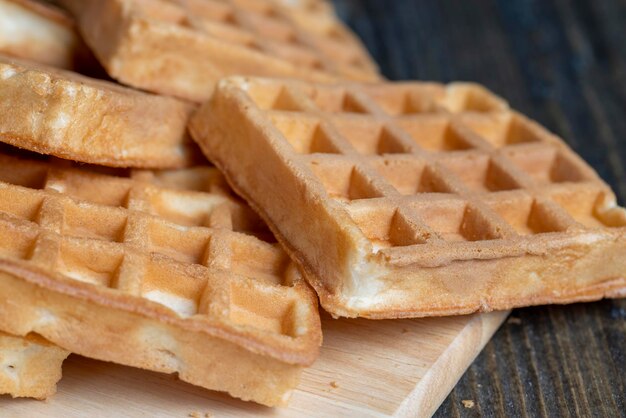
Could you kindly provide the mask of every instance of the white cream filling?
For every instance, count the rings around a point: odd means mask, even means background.
[[[71,119],[68,114],[64,112],[60,112],[52,122],[51,125],[53,129],[58,129],[58,130],[67,128],[71,120]]]
[[[219,197],[203,199],[198,199],[195,197],[186,198],[180,195],[172,195],[170,199],[166,193],[159,199],[159,203],[163,205],[167,209],[172,212],[185,214],[191,217],[198,217],[207,212],[207,209],[211,209],[224,202],[224,198]]]
[[[35,323],[30,329],[36,330],[42,327],[45,327],[51,324],[53,324],[58,320],[57,316],[47,309],[39,308],[41,309],[37,309],[38,318]]]
[[[345,269],[349,272],[349,277],[344,283],[343,292],[346,297],[346,305],[354,309],[365,309],[382,301],[382,293],[385,287],[381,278],[387,274],[389,270],[371,261],[370,258],[374,253],[371,248],[371,245],[363,245],[353,256],[348,258],[348,266],[352,266]]]
[[[152,301],[163,305],[171,309],[182,317],[187,317],[195,314],[197,310],[196,303],[192,300],[159,290],[153,290],[142,295]]]
[[[0,79],[5,80],[9,79],[18,73],[17,72],[17,71],[12,68],[6,67],[7,68],[3,68],[0,72]]]

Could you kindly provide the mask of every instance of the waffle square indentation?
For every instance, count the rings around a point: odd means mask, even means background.
[[[160,304],[175,312],[182,317],[186,317],[191,316],[197,313],[200,300],[208,280],[199,273],[195,273],[188,269],[182,269],[170,263],[162,262],[154,258],[147,264],[140,290],[141,296],[152,301]]]
[[[580,162],[576,161],[566,152],[553,147],[535,147],[537,148],[512,149],[507,151],[507,157],[516,166],[526,173],[538,184],[544,185],[552,183],[581,182],[593,179],[588,176],[586,169],[582,166]]]
[[[571,190],[562,189],[553,191],[551,198],[567,212],[574,220],[588,228],[613,228],[626,226],[626,210],[616,205],[615,197],[606,190],[599,189],[597,186],[588,187]]]
[[[367,109],[364,106],[353,94],[341,88],[327,87],[322,87],[320,86],[308,91],[309,97],[317,107],[317,108],[323,112],[332,113],[350,113],[363,114],[368,113]]]
[[[175,260],[186,263],[195,264],[205,264],[205,254],[211,237],[209,231],[202,228],[189,228],[155,219],[149,221],[147,234],[149,239],[149,251],[165,255]]]
[[[252,239],[240,239],[231,241],[228,246],[231,268],[234,273],[259,281],[275,285],[284,285],[285,273],[291,259],[277,247],[268,245],[251,238]]]
[[[531,143],[546,142],[548,134],[542,129],[532,124],[525,119],[514,114],[505,113],[507,114],[493,114],[489,115],[481,114],[466,115],[461,118],[463,124],[494,147],[499,148],[518,144]]]
[[[350,211],[352,218],[366,237],[371,242],[375,252],[379,250],[391,247],[399,247],[425,243],[426,239],[425,235],[413,221],[404,216],[394,207],[371,205],[373,206],[353,207]]]
[[[36,240],[38,235],[35,229],[28,231],[22,230],[17,234],[15,227],[5,223],[0,223],[0,255],[21,259],[29,259],[31,256],[36,243]]]
[[[404,84],[397,84],[399,85],[387,86],[385,88],[369,87],[365,87],[364,90],[370,99],[374,101],[378,107],[388,115],[393,116],[410,115],[414,116],[420,113],[431,113],[436,111],[436,106],[437,100],[442,98],[444,92],[440,85],[432,84],[412,85]]]
[[[333,118],[332,125],[347,142],[359,153],[365,155],[375,155],[405,153],[410,152],[395,135],[386,127],[382,123],[368,120],[363,118],[345,118]]]
[[[444,241],[482,241],[500,238],[489,226],[490,222],[480,211],[463,200],[454,199],[429,202],[417,202],[413,205],[413,209],[423,221],[427,225],[439,235]]]
[[[427,116],[406,118],[395,121],[413,140],[419,147],[428,151],[437,152],[445,152],[470,149],[474,146],[454,127],[446,116],[442,115],[429,115]]]
[[[412,158],[385,158],[374,161],[370,163],[381,176],[402,195],[412,195],[420,193],[452,193],[451,189],[443,177],[424,162],[419,161]]]
[[[64,206],[64,219],[63,234],[69,236],[98,239],[113,242],[122,242],[124,238],[124,233],[127,221],[127,214],[122,210],[115,208],[110,208],[72,202],[67,202]]]
[[[492,160],[489,155],[481,154],[474,154],[440,159],[439,163],[445,167],[446,171],[455,175],[467,188],[473,192],[492,192],[518,189],[520,187],[516,180],[503,168]]]
[[[549,209],[543,204],[535,200],[532,196],[519,194],[512,198],[502,198],[489,203],[489,206],[519,234],[523,236],[562,231],[563,229],[559,221]]]
[[[2,187],[0,184],[0,189],[2,192],[2,196],[0,199],[0,211],[15,217],[29,221],[38,222],[39,215],[45,197],[42,193],[38,193],[32,190],[20,188]]]
[[[276,334],[294,337],[298,335],[297,305],[293,299],[279,296],[280,289],[256,286],[254,282],[244,282],[237,280],[233,280],[230,285],[229,319],[235,323],[241,326],[257,329]]]
[[[88,246],[85,240],[78,239],[66,238],[61,242],[60,249],[60,255],[57,267],[57,271],[65,276],[75,280],[92,284],[99,286],[110,287],[115,280],[124,257],[123,249],[118,244],[112,245],[103,241],[102,242],[92,241]]]
[[[369,178],[351,162],[344,160],[327,160],[321,159],[311,161],[310,166],[317,178],[320,180],[326,191],[332,198],[342,201],[348,201],[362,199],[367,199],[380,197],[384,194],[374,186]]]
[[[318,120],[314,118],[300,118],[289,115],[284,115],[280,113],[272,113],[270,116],[275,127],[281,132],[283,136],[296,152],[301,154],[320,153],[338,153],[335,147]]]

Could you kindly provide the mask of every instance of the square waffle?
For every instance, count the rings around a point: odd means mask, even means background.
[[[70,353],[50,343],[35,334],[24,337],[19,337],[0,332],[0,394],[10,394],[13,398],[20,397],[30,397],[40,399],[45,399],[53,395],[56,391],[56,385],[61,377],[61,367],[62,363]]]
[[[284,76],[324,81],[341,78],[372,80],[379,78],[376,67],[360,42],[337,18],[329,5],[322,1],[294,2],[267,0],[106,0],[100,1],[62,0],[63,4],[75,15],[84,38],[111,77],[125,84],[151,91],[200,102],[209,98],[217,81],[224,76],[237,74],[269,76]]]
[[[16,335],[35,332],[68,351],[94,358],[166,373],[177,373],[182,380],[210,389],[225,391],[236,397],[269,405],[285,404],[303,368],[315,360],[322,339],[316,297],[279,245],[258,238],[271,237],[263,223],[249,208],[233,198],[216,169],[200,168],[176,172],[130,171],[128,178],[65,167],[52,162],[27,160],[5,155],[0,157],[0,330]],[[178,189],[163,187],[176,182]]]
[[[51,6],[31,0],[0,0],[0,53],[32,60],[57,67],[70,69],[74,67],[78,52],[83,46],[75,31],[72,20],[63,12]]]
[[[160,168],[177,167],[188,164],[193,159],[193,148],[186,132],[186,125],[192,106],[172,98],[162,97],[125,88],[112,83],[88,78],[74,73],[0,56],[0,142],[37,152],[83,162],[122,167]]]
[[[560,139],[508,107],[507,103],[479,86],[470,84],[389,83],[320,85],[287,80],[234,77],[221,81],[212,100],[201,107],[190,122],[190,131],[209,159],[222,169],[231,185],[259,212],[294,259],[298,261],[318,293],[324,308],[336,316],[387,318],[463,314],[537,304],[566,303],[626,295],[626,211],[617,206],[613,191]]]

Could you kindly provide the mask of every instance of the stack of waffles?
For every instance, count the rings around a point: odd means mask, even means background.
[[[43,399],[53,395],[63,361],[70,353],[179,376],[183,381],[270,406],[286,405],[303,369],[315,361],[322,339],[318,303],[334,317],[392,318],[455,315],[547,303],[566,303],[626,296],[626,215],[607,184],[559,138],[509,108],[505,100],[474,84],[385,83],[357,38],[337,20],[331,5],[322,0],[61,0],[68,12],[26,0],[0,0],[0,159],[0,392]],[[103,73],[91,61],[96,57],[110,80],[88,77]]]

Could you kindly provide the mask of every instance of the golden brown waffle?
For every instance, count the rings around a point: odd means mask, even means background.
[[[45,399],[53,395],[56,391],[56,385],[61,377],[61,364],[70,353],[58,347],[35,335],[29,335],[25,337],[18,337],[0,332],[0,394],[8,394],[14,397],[31,397],[39,399]]]
[[[0,53],[32,60],[57,67],[70,69],[74,67],[78,55],[82,47],[82,43],[75,31],[72,20],[64,13],[51,6],[29,0],[0,0]]]
[[[384,318],[461,314],[537,304],[566,303],[626,294],[626,212],[617,205],[612,191],[563,141],[508,107],[506,103],[478,85],[412,83],[315,85],[298,82],[235,77],[221,81],[214,96],[190,121],[191,132],[207,156],[222,169],[230,183],[259,212],[294,258],[303,266],[325,309],[337,316]]]
[[[0,56],[0,141],[28,150],[83,162],[122,167],[162,168],[179,167],[188,164],[193,157],[193,147],[187,136],[185,126],[193,106],[171,98],[161,97],[121,87],[115,84],[88,78],[74,73],[37,65]]]
[[[177,373],[182,380],[211,389],[229,392],[233,396],[269,405],[286,403],[303,367],[314,362],[322,339],[315,295],[278,244],[262,241],[253,235],[264,235],[265,226],[249,209],[229,196],[214,168],[189,170],[186,180],[179,180],[183,173],[161,173],[133,172],[130,179],[62,167],[50,163],[0,156],[0,330],[21,336],[34,332],[65,349],[89,357],[167,373]],[[186,190],[167,189],[150,183],[169,183],[175,175]]]
[[[330,7],[322,2],[296,2],[291,6],[286,6],[283,0],[107,0],[99,1],[63,0],[62,2],[76,17],[83,36],[111,77],[123,83],[151,91],[176,96],[198,102],[208,99],[217,80],[226,75],[247,74],[270,76],[285,76],[323,81],[340,78],[374,80],[379,78],[375,65],[359,41],[337,18]]]

